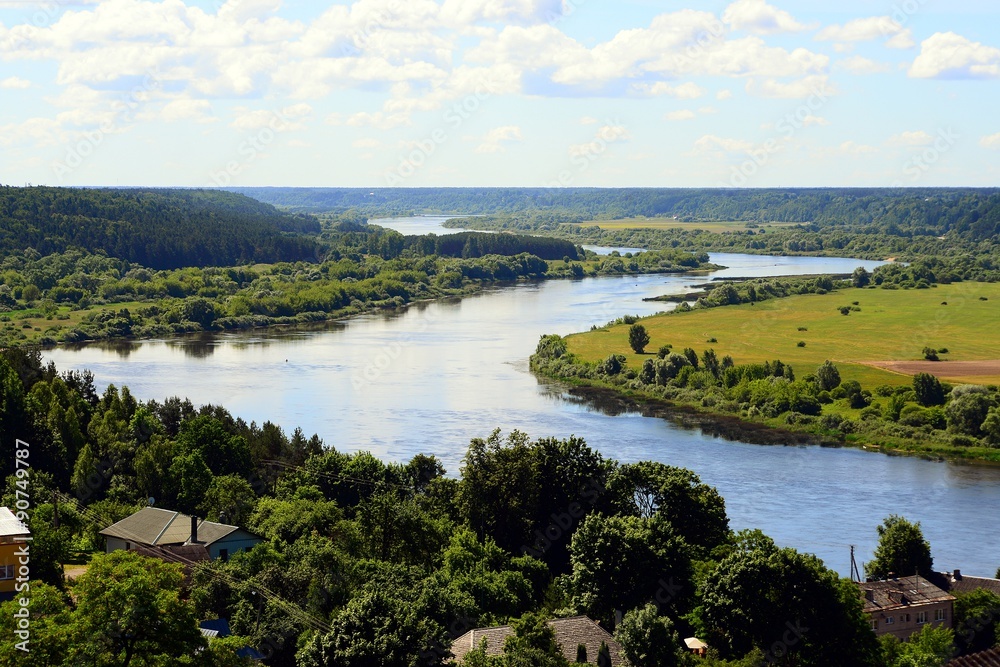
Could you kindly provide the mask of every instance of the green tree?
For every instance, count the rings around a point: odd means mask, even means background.
[[[863,288],[869,285],[871,278],[871,274],[863,267],[858,266],[854,271],[851,278],[852,285],[857,288]]]
[[[72,619],[69,601],[65,593],[45,583],[32,581],[29,589],[18,593],[14,599],[0,604],[0,667],[49,667],[66,664],[66,657],[70,649]],[[26,608],[30,616],[30,624],[25,636],[17,636],[19,618],[23,617],[21,597],[30,601]],[[18,644],[26,639],[28,643],[21,646],[28,651],[19,650]]]
[[[841,382],[841,378],[838,368],[828,360],[816,370],[816,377],[820,390],[826,391],[830,391],[839,386]]]
[[[633,667],[678,667],[686,663],[679,635],[670,619],[659,615],[655,604],[648,604],[643,607],[633,609],[625,614],[621,622],[615,630],[615,638],[622,647],[625,656]]]
[[[944,667],[954,655],[953,631],[946,627],[926,624],[919,633],[913,634],[906,642],[901,642],[892,635],[883,635],[880,639],[882,658],[881,664],[887,667]]]
[[[556,641],[554,631],[542,614],[528,613],[511,623],[513,634],[507,638],[504,644],[503,663],[504,667],[569,667],[569,664]]]
[[[954,606],[954,620],[955,640],[963,654],[984,651],[1000,643],[1000,595],[984,589],[957,594]]]
[[[213,480],[213,476],[200,451],[191,451],[185,455],[175,458],[169,470],[169,474],[173,484],[178,510],[190,514],[195,514],[204,501],[207,492],[211,486]]]
[[[643,354],[646,346],[650,343],[650,338],[644,326],[640,324],[633,324],[629,330],[629,345],[636,354]]]
[[[654,600],[664,605],[664,609],[672,612],[685,611],[693,591],[691,558],[692,550],[665,519],[659,516],[647,518],[590,514],[573,535],[570,548],[572,569],[569,584],[576,607],[581,611],[603,620],[611,619],[617,609],[624,612]]]
[[[988,416],[990,410],[996,406],[996,401],[992,393],[986,387],[975,385],[963,385],[953,389],[950,400],[945,409],[949,430],[962,434],[978,437],[983,435],[982,427]]]
[[[181,566],[141,556],[129,551],[120,550],[94,557],[86,573],[80,577],[74,590],[77,600],[71,631],[69,658],[72,664],[94,664],[127,667],[131,664],[152,666],[180,662],[181,658],[191,659],[208,646],[199,629],[193,605],[181,598],[183,575]]]
[[[736,547],[708,575],[704,583],[698,619],[709,643],[726,659],[738,658],[758,649],[768,664],[811,666],[837,665],[846,667],[878,665],[878,646],[863,611],[862,603],[855,584],[841,579],[812,555],[799,553],[789,548],[778,548],[774,542],[758,531],[744,531],[738,535]]]
[[[240,526],[245,526],[254,509],[257,497],[249,482],[241,476],[231,474],[213,478],[198,508],[199,512],[209,521],[222,521],[229,524]]]
[[[885,579],[892,573],[898,576],[908,576],[915,573],[925,577],[930,576],[933,571],[933,562],[929,544],[922,534],[919,523],[912,523],[897,515],[890,515],[877,528],[879,543],[874,554],[874,559],[865,565],[866,577],[874,579]]]
[[[926,407],[941,405],[945,404],[945,393],[940,381],[936,376],[928,373],[919,373],[913,377],[912,384],[918,403]]]

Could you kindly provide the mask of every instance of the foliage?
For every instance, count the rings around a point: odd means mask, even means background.
[[[615,630],[615,637],[621,646],[627,660],[636,667],[676,667],[687,664],[679,635],[672,622],[668,617],[659,615],[656,605],[648,604],[643,607],[636,608],[626,613]]]
[[[968,592],[956,594],[953,623],[956,643],[963,654],[973,653],[986,650],[1000,643],[1000,595],[984,589],[979,589]]]
[[[890,515],[877,528],[879,543],[874,554],[874,559],[865,564],[865,574],[867,578],[880,580],[888,578],[891,573],[897,576],[909,576],[914,573],[924,577],[930,576],[933,571],[933,562],[930,551],[930,545],[923,536],[919,523],[912,523],[897,515]]]
[[[943,667],[954,656],[953,631],[949,628],[928,623],[921,630],[910,637],[908,641],[902,642],[892,635],[883,635],[879,640],[883,655],[883,665],[890,667]]]
[[[649,336],[644,326],[640,324],[633,324],[629,330],[629,344],[635,353],[640,354],[644,353],[645,347],[649,344],[650,340]]]
[[[926,407],[941,405],[945,404],[945,393],[941,383],[936,376],[926,373],[918,373],[913,378],[912,384],[916,397],[917,402]]]

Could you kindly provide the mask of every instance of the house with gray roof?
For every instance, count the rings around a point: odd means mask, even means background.
[[[146,507],[99,532],[106,538],[106,549],[108,553],[117,550],[134,550],[168,560],[183,562],[194,560],[219,559],[225,560],[234,553],[251,548],[262,541],[261,537],[237,526],[207,521],[175,511],[151,507]]]
[[[915,575],[879,581],[857,582],[859,589],[864,599],[864,611],[869,617],[873,631],[878,635],[891,634],[904,641],[928,624],[952,628],[955,597],[946,592],[923,577]]]
[[[629,664],[624,657],[622,648],[610,633],[586,615],[577,617],[549,620],[548,624],[553,630],[556,642],[569,662],[577,662],[578,647],[584,646],[588,664],[597,664],[598,654],[602,643],[606,644],[609,650],[612,667],[628,667]],[[506,638],[513,635],[513,628],[508,625],[488,628],[481,628],[468,631],[453,642],[451,651],[457,662],[461,662],[470,651],[477,648],[485,639],[487,656],[501,655]]]

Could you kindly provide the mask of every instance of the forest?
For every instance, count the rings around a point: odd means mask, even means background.
[[[140,402],[124,386],[97,393],[88,373],[60,373],[35,352],[8,349],[0,353],[0,440],[6,476],[3,503],[16,507],[17,497],[34,499],[27,513],[32,527],[30,600],[32,651],[26,655],[15,649],[16,600],[0,604],[0,665],[116,664],[233,666],[253,664],[236,653],[244,646],[256,647],[270,666],[411,667],[449,664],[451,642],[468,629],[512,622],[516,633],[497,657],[474,649],[463,664],[496,667],[569,667],[544,620],[585,613],[611,630],[634,666],[844,665],[875,666],[942,665],[947,658],[996,642],[998,615],[983,623],[984,612],[1000,608],[1000,597],[978,594],[956,605],[956,630],[929,627],[913,642],[876,638],[863,615],[859,590],[811,555],[780,547],[760,531],[731,529],[723,497],[688,470],[656,462],[620,463],[593,450],[581,437],[561,439],[496,432],[472,440],[459,473],[450,475],[433,456],[418,455],[406,463],[384,463],[366,452],[343,453],[296,429],[290,436],[274,423],[248,424],[220,406],[194,406],[184,398]],[[243,525],[264,541],[227,559],[183,566],[124,551],[104,555],[98,531],[146,505],[152,496],[158,506]],[[887,568],[931,569],[930,548],[916,525],[891,515],[882,526],[870,573]],[[235,636],[207,641],[197,630],[198,620],[227,618]],[[21,475],[12,464],[15,436],[28,444],[31,475]],[[683,647],[682,637],[704,637],[712,648],[709,657],[695,660]],[[63,565],[89,559],[88,571],[72,580],[63,577]],[[783,644],[791,618],[801,632]]]

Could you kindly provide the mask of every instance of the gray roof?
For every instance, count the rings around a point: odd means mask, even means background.
[[[190,544],[191,532],[191,516],[182,513],[153,507],[146,507],[99,532],[102,536],[113,537],[148,546],[156,546]],[[217,542],[240,528],[236,526],[201,520],[198,525],[198,543],[206,546]]]
[[[1000,647],[996,647],[982,652],[972,654],[954,659],[947,663],[948,667],[1000,667]]]
[[[1000,595],[1000,579],[964,575],[957,569],[955,572],[935,573],[930,579],[935,585],[952,594],[962,594],[981,589]]]
[[[953,596],[922,577],[915,575],[891,580],[868,582],[859,582],[858,585],[864,596],[864,611],[868,613],[903,608],[953,600]]]
[[[602,642],[608,645],[613,667],[624,667],[628,665],[621,647],[612,635],[594,621],[584,615],[570,618],[556,619],[548,621],[554,632],[556,640],[567,660],[572,663],[576,661],[578,645],[582,644],[586,647],[588,662],[596,664],[597,656]],[[487,628],[475,629],[465,633],[453,642],[451,650],[457,660],[461,661],[468,652],[476,648],[485,638],[487,645],[486,650],[488,655],[498,655],[502,653],[504,642],[508,636],[514,635],[510,625]]]
[[[30,535],[30,531],[16,516],[9,508],[0,506],[0,537],[9,537],[26,536]]]

